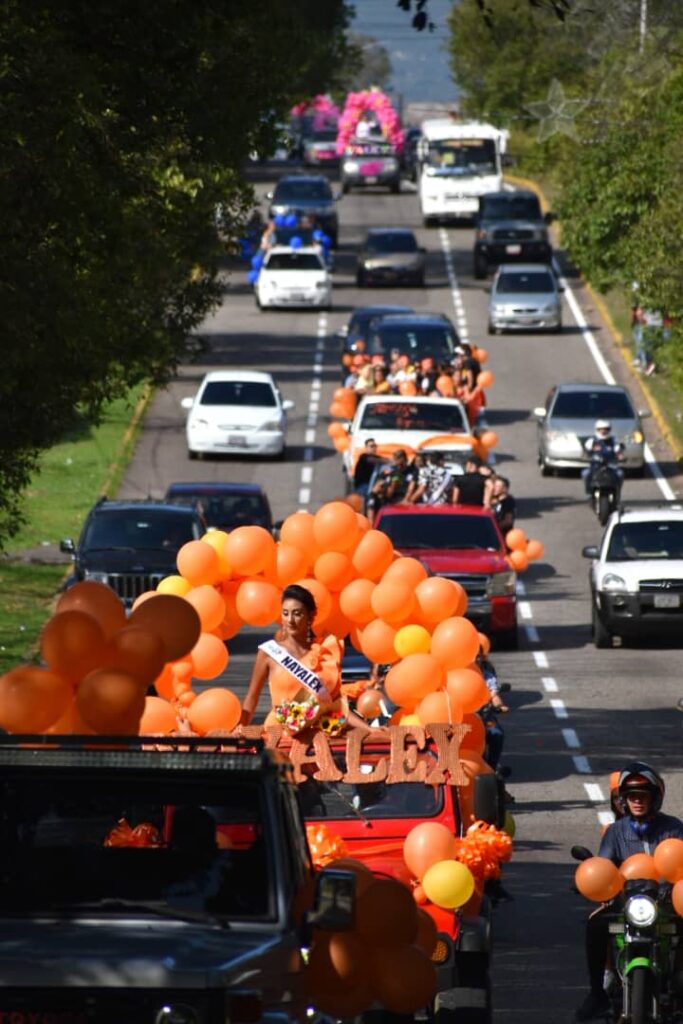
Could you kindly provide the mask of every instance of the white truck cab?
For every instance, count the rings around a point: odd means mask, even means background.
[[[477,214],[480,195],[502,189],[502,155],[506,150],[509,132],[486,123],[461,121],[447,118],[424,121],[421,127],[422,135],[418,144],[418,193],[423,221],[426,227],[442,219],[471,219]]]

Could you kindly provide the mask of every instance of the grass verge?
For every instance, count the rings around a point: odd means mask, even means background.
[[[55,564],[55,555],[61,538],[78,536],[86,515],[97,498],[104,493],[115,496],[136,444],[142,418],[151,396],[150,390],[142,386],[107,407],[98,426],[79,421],[62,441],[44,453],[40,469],[33,478],[25,496],[25,523],[9,543],[0,560],[0,592],[4,596],[0,606],[0,673],[35,656],[37,639],[41,626],[50,614],[52,603],[67,568],[64,564]]]

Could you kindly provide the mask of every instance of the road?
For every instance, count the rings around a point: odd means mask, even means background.
[[[487,337],[486,287],[471,276],[472,228],[422,229],[415,193],[347,195],[339,205],[341,226],[332,312],[258,312],[242,269],[227,276],[224,301],[198,332],[209,347],[200,361],[183,366],[172,385],[156,397],[120,493],[122,497],[161,496],[172,480],[233,480],[261,482],[268,491],[276,520],[301,507],[313,510],[343,492],[340,458],[328,442],[326,411],[339,380],[337,331],[355,305],[385,299],[453,315],[461,333],[488,350],[496,382],[489,391],[488,422],[500,437],[496,456],[518,502],[518,525],[545,544],[546,556],[523,576],[521,649],[494,657],[500,678],[512,684],[504,760],[513,769],[510,782],[517,828],[514,859],[505,874],[505,885],[514,899],[498,905],[495,916],[494,997],[496,1024],[543,1024],[570,1019],[585,990],[582,943],[586,903],[572,891],[573,867],[568,850],[574,842],[596,848],[608,797],[608,773],[635,757],[650,760],[667,774],[666,810],[683,813],[683,753],[680,740],[681,720],[672,709],[680,694],[680,648],[644,647],[595,651],[589,636],[588,564],[581,556],[582,546],[597,542],[601,532],[576,476],[542,478],[536,465],[535,422],[530,414],[557,381],[602,379],[590,343],[599,346],[605,370],[630,387],[640,407],[645,403],[581,283],[571,276],[566,297],[591,329],[588,341],[566,301],[563,335]],[[180,399],[193,393],[204,371],[224,366],[261,368],[273,371],[286,398],[294,399],[286,461],[273,463],[226,460],[188,461]],[[356,288],[354,251],[369,225],[412,225],[429,252],[426,289],[360,291]],[[243,694],[258,634],[251,629],[230,642],[231,658],[225,681]],[[683,484],[652,419],[645,425],[652,451],[675,494],[683,494]],[[626,480],[624,498],[659,498],[663,493],[649,473],[641,480]],[[262,180],[256,188],[262,197],[269,184]]]

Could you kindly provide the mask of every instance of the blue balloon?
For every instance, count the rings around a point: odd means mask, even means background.
[[[287,219],[286,215],[282,214],[279,214],[274,217],[274,223],[276,227],[281,227],[285,226]]]
[[[321,242],[324,248],[331,248],[332,240],[330,236],[323,232],[321,238]]]
[[[259,275],[259,270],[249,270],[247,277],[248,283],[252,285],[255,284],[258,279]]]
[[[312,236],[314,240],[323,242],[326,237],[325,233],[320,229],[315,229]]]
[[[260,269],[264,261],[265,255],[263,251],[259,249],[252,258],[251,263],[252,268],[256,270]]]
[[[286,215],[284,223],[284,226],[291,227],[297,226],[298,222],[298,218],[296,214],[292,213]]]
[[[290,247],[293,249],[298,249],[302,247],[303,243],[302,238],[297,235],[293,235],[290,240]]]

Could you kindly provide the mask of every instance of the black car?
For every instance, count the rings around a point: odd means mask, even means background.
[[[83,580],[91,580],[108,584],[128,608],[144,592],[155,589],[162,579],[176,572],[176,553],[187,542],[198,539],[206,532],[206,523],[194,504],[181,505],[150,500],[140,501],[119,501],[102,498],[89,512],[77,544],[70,537],[61,541],[60,549],[74,557],[74,572],[66,583],[66,587]]]
[[[543,215],[537,194],[530,190],[488,192],[480,198],[477,217],[473,264],[475,278],[482,279],[486,277],[490,268],[516,261],[540,263],[550,263],[553,255],[548,236],[547,226],[554,219],[551,213]]]
[[[425,285],[425,249],[419,246],[412,230],[405,228],[370,228],[367,233],[358,253],[357,282],[358,287],[376,284],[410,284],[420,287]]]
[[[208,527],[224,530],[230,530],[242,525],[258,525],[272,532],[273,527],[271,511],[268,499],[260,485],[252,483],[196,482],[175,482],[168,487],[165,497],[165,501],[177,504],[195,504],[205,520]]]
[[[430,357],[434,359],[435,363],[451,361],[459,341],[457,330],[445,314],[416,313],[411,315],[388,315],[377,321],[369,338],[366,350],[370,356],[380,354],[389,362],[393,351],[408,356],[413,361]]]
[[[359,307],[354,310],[347,324],[339,330],[338,335],[342,340],[340,357],[341,361],[342,380],[346,379],[350,358],[365,351],[370,337],[377,322],[385,316],[391,314],[414,314],[412,307],[396,305],[372,305]]]
[[[338,240],[338,216],[336,206],[337,199],[334,195],[326,177],[315,175],[292,175],[281,178],[277,183],[274,192],[266,194],[270,201],[269,216],[273,218],[278,215],[296,214],[297,216],[310,218],[314,226],[318,227],[327,233],[332,241],[332,245],[336,247]]]

